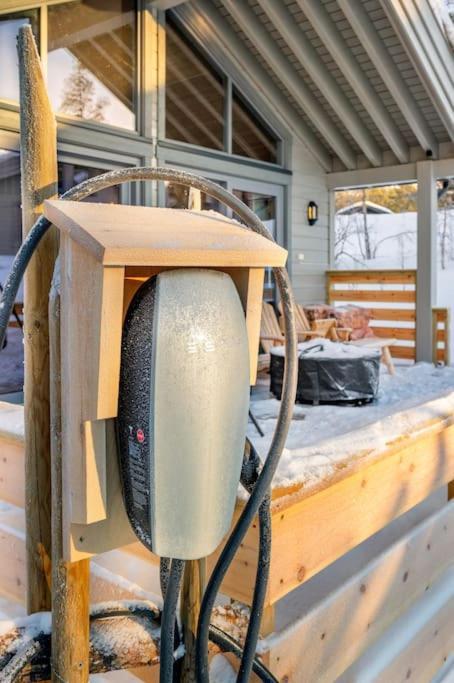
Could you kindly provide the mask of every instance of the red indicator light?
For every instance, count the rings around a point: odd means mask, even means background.
[[[136,433],[137,440],[139,443],[143,443],[145,439],[145,437],[144,433],[142,429],[138,429]]]

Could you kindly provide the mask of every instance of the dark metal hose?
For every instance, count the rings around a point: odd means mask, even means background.
[[[173,679],[175,630],[176,622],[176,613],[177,605],[185,563],[184,561],[173,559],[171,563],[164,605],[161,620],[160,659],[160,683],[171,683]]]

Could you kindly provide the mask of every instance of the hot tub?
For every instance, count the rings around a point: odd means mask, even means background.
[[[334,403],[346,403],[359,405],[371,402],[376,398],[379,386],[380,362],[380,349],[355,347],[351,344],[334,343],[326,339],[318,339],[298,345],[298,380],[296,402],[319,404]],[[284,363],[284,347],[277,347],[271,350],[270,374],[271,376],[270,389],[277,399],[281,399]]]

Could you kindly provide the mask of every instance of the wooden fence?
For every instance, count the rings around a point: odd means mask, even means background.
[[[400,270],[337,270],[327,271],[327,300],[330,305],[357,305],[365,307],[369,310],[371,317],[370,325],[376,336],[393,338],[397,341],[390,349],[393,357],[415,361],[416,319],[416,270],[412,269]],[[449,363],[449,322],[448,309],[436,308],[433,313],[434,337],[434,347],[433,360],[440,362]]]

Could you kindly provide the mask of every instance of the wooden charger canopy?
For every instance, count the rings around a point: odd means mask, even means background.
[[[210,212],[100,204],[54,200],[45,201],[44,214],[61,232],[61,359],[63,487],[63,539],[65,560],[75,561],[128,544],[136,540],[124,510],[117,462],[113,419],[117,415],[123,318],[133,296],[144,281],[163,270],[181,267],[211,268],[229,273],[237,289],[245,312],[250,360],[250,381],[255,383],[259,342],[261,308],[265,267],[283,267],[288,253],[281,247],[220,214]]]

